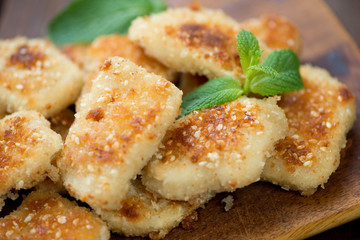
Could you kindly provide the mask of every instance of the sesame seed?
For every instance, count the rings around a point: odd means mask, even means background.
[[[216,130],[220,131],[221,129],[222,131],[223,126],[224,125],[220,124],[216,127]]]
[[[200,131],[201,130],[199,130],[195,132],[194,136],[195,138],[199,138],[201,134]]]
[[[332,126],[330,122],[326,122],[326,126],[327,128],[331,128]]]
[[[89,229],[94,228],[90,225],[86,225],[86,228]]]
[[[64,216],[59,216],[58,215],[57,220],[60,224],[62,224],[66,223],[66,217]]]
[[[21,90],[25,87],[21,84],[17,84],[15,87],[16,89]]]
[[[303,166],[310,166],[312,162],[313,161],[307,161],[303,163]]]
[[[30,234],[35,234],[36,233],[36,229],[34,228],[33,227],[30,231]]]
[[[31,221],[32,217],[32,216],[30,213],[24,220],[25,223]]]

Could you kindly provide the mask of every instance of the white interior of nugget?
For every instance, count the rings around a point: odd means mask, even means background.
[[[178,120],[168,131],[158,151],[143,172],[143,183],[149,190],[157,193],[166,198],[177,200],[187,200],[209,192],[233,191],[237,188],[245,186],[259,180],[265,161],[265,157],[273,148],[276,141],[284,137],[287,129],[287,122],[283,111],[276,104],[276,98],[261,100],[252,98],[242,97],[232,102],[194,112]]]
[[[156,150],[167,129],[173,122],[179,111],[182,93],[172,83],[157,75],[146,72],[146,70],[123,58],[115,57],[107,60],[98,75],[94,80],[90,92],[82,97],[80,111],[75,115],[76,119],[69,131],[65,144],[65,157],[58,162],[63,173],[64,183],[66,187],[72,195],[96,208],[117,209],[126,195],[131,181],[147,163]]]

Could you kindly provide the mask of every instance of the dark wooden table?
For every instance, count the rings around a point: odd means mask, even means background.
[[[0,0],[0,37],[3,38],[13,37],[17,35],[23,35],[31,37],[45,36],[47,24],[50,18],[71,0]],[[343,1],[331,0],[325,0],[338,16],[359,46],[360,44],[360,14],[358,13],[360,9],[360,1],[356,0],[347,0]],[[360,219],[351,222],[327,231],[308,239],[316,240],[331,239],[360,239]],[[239,5],[251,8],[251,13],[257,13],[261,12],[255,4],[262,1],[238,0],[245,3]],[[305,50],[302,59],[304,61],[311,60],[311,53]],[[202,2],[208,2],[212,6],[222,5],[210,0]],[[304,41],[305,48],[311,36],[306,35]],[[248,16],[244,15],[239,17],[233,15],[236,19],[241,20]],[[237,0],[229,0],[229,6]],[[271,0],[274,2],[283,2],[286,0]],[[183,1],[174,1],[169,2],[178,4]],[[225,11],[229,11],[235,15],[231,10],[225,8]],[[321,43],[319,43],[319,49],[321,49]],[[330,38],[328,41],[332,41]]]

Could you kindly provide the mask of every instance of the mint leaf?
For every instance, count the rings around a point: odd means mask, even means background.
[[[239,54],[241,66],[243,71],[245,75],[247,75],[247,71],[249,66],[256,65],[259,63],[262,51],[260,50],[259,49],[259,45],[258,41],[254,35],[252,33],[245,30],[243,30],[238,33],[237,38],[237,46]]]
[[[131,23],[136,17],[147,15],[151,13],[159,12],[165,10],[166,6],[163,0],[133,0],[129,1],[123,0],[76,0],[71,3],[51,21],[48,27],[48,35],[55,43],[60,44],[71,43],[73,42],[78,43],[80,42],[85,43],[90,42],[100,35],[110,34],[115,33],[126,34]]]
[[[230,77],[226,76],[213,79],[204,84],[194,91],[190,93],[184,98],[181,106],[182,110],[181,115],[177,118],[180,118],[187,115],[193,111],[198,110],[204,108],[209,108],[213,106],[220,105],[235,100],[240,97],[243,93],[240,82]]]
[[[294,52],[288,49],[282,49],[284,50],[279,50],[272,53],[265,59],[261,65],[251,67],[251,69],[257,72],[251,76],[250,83],[250,91],[264,96],[269,96],[291,91],[296,91],[304,88],[304,87],[299,71],[300,64],[298,58]]]

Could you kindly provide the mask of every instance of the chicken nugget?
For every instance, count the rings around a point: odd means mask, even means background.
[[[18,37],[18,38],[0,41],[0,104],[4,105],[9,113],[24,110],[35,110],[40,112],[46,117],[53,116],[71,104],[75,102],[80,93],[83,83],[83,76],[79,68],[61,53],[53,44],[48,41],[40,39],[29,39]]]
[[[161,63],[145,54],[143,49],[139,46],[134,43],[125,35],[116,34],[112,34],[99,37],[93,41],[89,48],[89,56],[94,62],[94,67],[98,68],[106,59],[110,57],[117,56],[127,59],[144,68],[150,73],[154,73],[163,77],[169,81],[174,82],[176,79],[176,72],[173,70],[168,68]]]
[[[158,151],[143,171],[142,180],[147,189],[169,199],[178,200],[187,200],[208,193],[215,193],[225,191],[233,191],[238,188],[248,185],[260,179],[261,173],[265,163],[266,156],[273,148],[275,142],[285,136],[287,129],[287,122],[284,112],[276,105],[277,97],[261,100],[252,98],[242,97],[232,102],[199,111],[195,111],[180,119],[169,129],[160,146]]]
[[[300,70],[306,89],[298,91],[283,94],[279,106],[284,109],[287,118],[289,123],[289,132],[285,139],[279,141],[275,147],[275,155],[267,159],[265,167],[262,175],[262,180],[271,182],[279,185],[286,189],[296,190],[300,191],[302,195],[310,195],[314,193],[319,185],[322,185],[327,182],[330,176],[339,166],[341,149],[345,147],[346,143],[346,134],[352,127],[356,117],[355,100],[348,88],[339,82],[329,74],[326,70],[308,65],[304,65]]]
[[[244,78],[240,63],[236,42],[236,36],[241,29],[240,24],[219,10],[211,10],[203,8],[194,10],[194,8],[175,8],[158,14],[154,14],[149,17],[140,17],[133,21],[129,31],[129,38],[144,48],[146,54],[155,58],[163,64],[180,72],[203,75],[210,79],[223,76],[229,76],[240,80]],[[264,45],[260,43],[262,49],[264,49]]]
[[[44,239],[53,239],[96,240],[106,240],[110,238],[110,233],[106,225],[101,219],[84,207],[80,207],[75,203],[68,200],[62,197],[57,193],[50,191],[37,190],[30,193],[24,200],[20,207],[16,210],[3,218],[0,218],[0,239],[21,239],[26,240],[35,239],[39,240]]]
[[[41,114],[34,111],[24,111],[15,113],[6,117],[0,121],[0,192],[0,197],[4,196],[12,189],[22,189],[31,188],[39,182],[44,180],[47,175],[55,180],[58,178],[58,170],[50,164],[52,160],[63,147],[61,136],[50,129],[50,124]]]
[[[126,200],[125,198],[122,202],[122,207],[117,210],[107,210],[97,209],[96,212],[101,216],[103,220],[107,222],[111,230],[126,236],[148,236],[152,239],[162,239],[171,230],[177,226],[185,218],[191,214],[200,206],[204,204],[212,198],[213,194],[208,194],[202,198],[194,199],[188,202],[182,201],[173,201],[154,196],[151,192],[146,191],[140,180],[138,179],[132,181]]]
[[[301,48],[301,38],[300,33],[296,26],[287,19],[286,17],[278,15],[264,15],[259,18],[250,19],[240,23],[242,28],[253,33],[256,37],[266,44],[268,48],[275,49],[290,49],[299,55]]]
[[[95,208],[118,209],[128,190],[131,181],[148,162],[156,150],[168,127],[172,124],[179,112],[182,93],[170,82],[160,76],[151,73],[129,61],[118,57],[114,57],[105,61],[102,69],[94,80],[90,92],[82,97],[80,103],[81,107],[65,141],[65,156],[57,163],[62,171],[65,186],[73,196]]]

